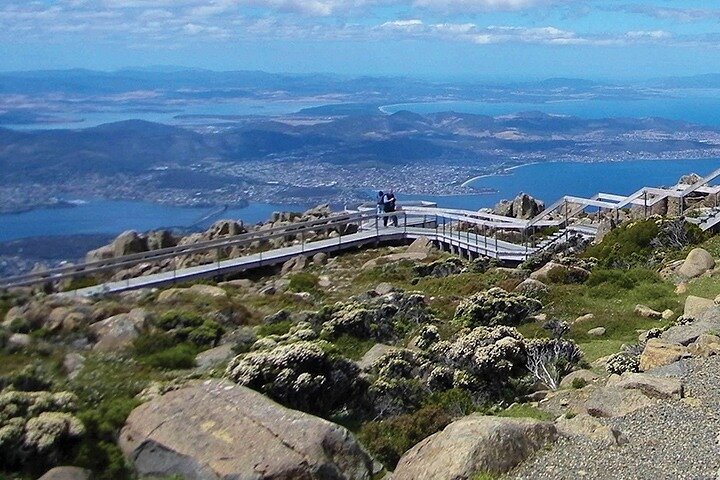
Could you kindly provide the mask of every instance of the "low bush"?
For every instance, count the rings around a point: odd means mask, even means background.
[[[451,415],[440,406],[426,406],[411,414],[405,414],[379,421],[371,421],[363,425],[359,433],[359,441],[388,469],[394,469],[402,455],[414,445],[431,435],[441,430],[452,421]]]
[[[294,292],[305,292],[312,293],[317,291],[319,278],[315,275],[307,272],[300,272],[290,276],[290,281],[288,286],[288,290]]]
[[[168,349],[140,357],[142,363],[151,367],[169,370],[178,369],[187,369],[195,367],[195,360],[198,350],[191,345],[183,344],[179,344]]]

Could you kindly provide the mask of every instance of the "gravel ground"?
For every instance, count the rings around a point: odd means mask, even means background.
[[[619,429],[628,440],[627,444],[617,447],[605,447],[588,440],[574,439],[562,439],[553,446],[538,453],[505,478],[530,480],[545,479],[604,479],[621,480],[720,479],[720,356],[706,359],[694,359],[688,362],[688,370],[684,378],[686,398],[681,401],[664,401],[621,418],[609,419],[604,422]]]

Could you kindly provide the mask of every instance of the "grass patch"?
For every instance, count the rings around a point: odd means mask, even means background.
[[[318,293],[318,284],[319,280],[318,276],[308,272],[300,272],[290,276],[289,279],[288,290],[292,292],[297,292]]]
[[[720,294],[720,277],[701,277],[691,281],[687,285],[687,295],[691,295],[706,298],[713,299]]]
[[[290,328],[294,325],[291,319],[275,323],[263,324],[257,327],[257,333],[256,331],[258,337],[264,337],[270,335],[283,335],[289,332]]]
[[[547,413],[542,411],[537,408],[527,404],[515,404],[506,409],[499,412],[495,415],[502,417],[513,418],[530,418],[543,421],[547,421],[551,420],[551,416]]]
[[[644,304],[658,311],[669,309],[680,312],[680,304],[674,292],[674,285],[661,279],[656,273],[643,269],[631,270],[596,270],[586,283],[581,285],[552,285],[545,301],[543,311],[550,318],[555,317],[570,322],[582,315],[589,313],[594,315],[594,319],[573,324],[566,336],[579,344],[585,355],[585,359],[590,362],[600,357],[616,352],[623,343],[637,343],[637,330],[645,330],[666,325],[667,321],[644,318],[635,314],[634,309],[637,304]],[[519,326],[520,332],[529,337],[543,337],[548,335],[539,323]],[[586,331],[599,326],[606,328],[606,334],[600,338],[589,336]]]
[[[347,334],[343,334],[332,341],[332,352],[352,360],[358,360],[377,343],[375,340],[367,339],[368,340],[359,339]]]

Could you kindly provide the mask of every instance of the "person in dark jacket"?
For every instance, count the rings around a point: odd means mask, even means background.
[[[391,189],[383,196],[383,205],[385,213],[391,213],[396,211],[396,198],[392,189]],[[383,222],[387,228],[388,218],[392,218],[393,226],[398,227],[398,219],[396,215],[384,217]]]

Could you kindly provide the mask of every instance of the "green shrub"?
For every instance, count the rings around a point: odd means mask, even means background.
[[[225,330],[217,322],[210,320],[206,320],[203,324],[191,331],[188,335],[188,340],[193,344],[199,347],[211,347],[217,345]]]
[[[364,424],[359,433],[359,438],[362,444],[379,460],[389,469],[394,469],[402,455],[414,445],[431,435],[441,430],[453,420],[448,412],[437,406],[427,406],[413,413],[396,416],[380,421],[372,421]]]
[[[275,323],[263,324],[257,327],[257,337],[264,337],[270,335],[283,335],[288,333],[293,324],[292,320],[287,320]]]
[[[156,322],[156,325],[163,330],[167,331],[171,330],[197,327],[203,324],[203,320],[202,316],[194,312],[191,312],[179,310],[170,310],[161,315]]]
[[[14,333],[20,333],[27,334],[31,332],[32,327],[29,321],[23,318],[16,318],[11,321],[9,327],[10,331]]]
[[[140,358],[141,362],[151,367],[170,370],[175,369],[187,369],[195,367],[195,357],[198,353],[195,347],[185,344],[179,344],[173,347]]]
[[[76,277],[72,279],[64,290],[69,291],[85,288],[98,285],[99,281],[95,278],[89,277]]]
[[[654,218],[622,225],[610,231],[599,244],[592,246],[586,250],[585,255],[597,258],[601,264],[607,267],[625,267],[640,264],[648,259],[653,250],[652,242],[659,233],[659,228]]]
[[[288,286],[288,290],[294,292],[314,292],[317,290],[319,278],[315,275],[307,272],[300,272],[290,276],[290,282]]]
[[[570,283],[570,276],[567,268],[560,266],[551,268],[547,273],[546,276],[548,282],[554,284],[563,284]]]
[[[121,451],[115,441],[126,419],[130,413],[140,402],[133,398],[120,397],[108,399],[96,407],[82,411],[78,415],[86,428],[86,436],[75,452],[73,464],[93,471],[96,479],[103,480],[132,478],[131,472],[127,466]]]
[[[137,356],[145,356],[163,351],[173,347],[179,343],[176,337],[166,332],[149,332],[139,335],[133,342],[133,348]]]
[[[431,394],[425,402],[425,406],[438,407],[449,414],[454,418],[468,415],[477,409],[469,392],[458,388],[454,388],[441,392]]]
[[[574,389],[579,389],[583,388],[588,384],[586,380],[583,378],[578,377],[578,378],[573,379],[571,383],[571,387]]]

